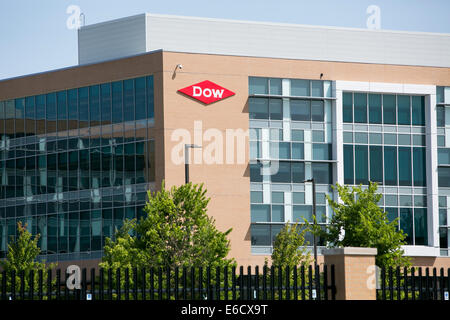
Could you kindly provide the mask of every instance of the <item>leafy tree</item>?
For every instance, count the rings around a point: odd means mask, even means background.
[[[272,257],[272,265],[284,267],[288,266],[291,268],[295,266],[309,266],[313,260],[311,257],[310,253],[306,247],[305,239],[305,235],[309,228],[302,228],[298,223],[292,224],[288,222],[277,235],[274,244],[271,259]]]
[[[137,221],[135,219],[125,222],[124,226],[116,232],[114,240],[108,238],[104,249],[104,257],[101,266],[106,268],[159,267],[169,268],[199,266],[221,267],[235,265],[234,259],[226,259],[230,249],[230,244],[227,237],[231,229],[221,233],[215,226],[215,220],[207,215],[207,206],[210,200],[206,195],[206,190],[200,185],[190,183],[177,187],[173,187],[169,190],[165,190],[163,182],[161,191],[155,192],[148,192],[148,200],[144,209],[146,216]]]
[[[410,258],[403,256],[404,250],[400,247],[405,244],[405,235],[402,231],[397,229],[398,223],[398,218],[390,222],[387,217],[387,213],[377,205],[383,196],[377,193],[377,184],[370,182],[368,188],[364,189],[361,186],[355,187],[342,186],[338,184],[333,188],[337,189],[341,202],[334,201],[327,195],[328,202],[334,212],[329,225],[325,230],[315,227],[314,232],[322,237],[328,242],[330,247],[368,247],[377,248],[376,264],[380,267],[384,267],[411,266]]]
[[[4,271],[6,271],[8,281],[7,282],[8,291],[10,290],[12,282],[12,272],[14,271],[16,276],[14,280],[17,289],[20,282],[19,277],[22,272],[25,279],[25,288],[27,291],[30,284],[30,274],[32,270],[35,274],[33,283],[35,288],[37,288],[38,280],[38,274],[39,270],[42,270],[43,278],[43,283],[47,286],[47,270],[55,268],[55,264],[51,264],[47,265],[42,262],[38,262],[36,259],[40,252],[38,245],[39,234],[33,237],[27,229],[27,225],[22,225],[22,223],[18,221],[18,236],[15,241],[9,242],[6,259],[0,263]]]

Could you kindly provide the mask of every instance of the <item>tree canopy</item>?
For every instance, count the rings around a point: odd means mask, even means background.
[[[194,184],[190,183],[166,190],[163,182],[161,191],[153,192],[148,191],[148,200],[144,210],[146,214],[139,221],[135,219],[126,221],[121,229],[116,232],[114,239],[107,239],[104,249],[104,257],[101,266],[117,268],[146,267],[167,267],[172,268],[177,267],[204,266],[219,267],[235,264],[234,260],[227,258],[230,248],[230,244],[227,238],[232,229],[222,232],[216,229],[215,220],[207,214],[207,206],[210,200],[206,195],[207,190],[203,188],[203,184]]]

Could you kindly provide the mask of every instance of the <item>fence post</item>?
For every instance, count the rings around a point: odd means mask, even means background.
[[[377,248],[372,248],[347,247],[343,248],[335,248],[323,250],[325,265],[335,265],[336,291],[336,300],[376,300],[376,285],[374,286],[371,281],[375,275],[376,270],[375,265],[375,257],[377,253]]]

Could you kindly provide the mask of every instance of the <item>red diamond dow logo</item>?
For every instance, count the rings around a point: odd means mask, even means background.
[[[201,82],[184,88],[179,90],[178,91],[204,103],[205,104],[209,104],[226,98],[234,95],[235,93],[212,82],[207,80]]]

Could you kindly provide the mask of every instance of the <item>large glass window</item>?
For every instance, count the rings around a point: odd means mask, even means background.
[[[385,184],[388,185],[397,185],[397,148],[395,147],[384,147],[384,170]]]
[[[412,176],[411,170],[412,172],[411,163],[411,148],[399,147],[398,150],[398,157],[399,179],[399,185],[404,186],[411,186],[412,184]]]
[[[369,94],[369,123],[376,124],[381,124],[382,122],[381,98],[381,94]]]
[[[425,97],[423,96],[412,96],[412,123],[413,125],[417,125],[424,126],[425,124]]]
[[[354,122],[359,123],[367,123],[367,94],[363,93],[354,93]]]
[[[343,95],[343,121],[346,122],[353,122],[353,97],[352,93],[346,92],[344,92]]]
[[[382,162],[383,164],[382,147],[380,146],[371,146],[369,147],[370,151],[370,181],[375,182],[383,182],[383,169]]]
[[[368,146],[356,145],[355,148],[355,184],[368,184]]]
[[[398,97],[397,95],[398,105],[398,124],[401,125],[410,125],[411,123],[410,101],[410,96],[405,96],[399,95]]]
[[[291,120],[296,121],[310,121],[311,119],[311,102],[308,100],[291,100],[290,103]]]
[[[396,124],[396,96],[394,95],[383,95],[383,123],[386,124]]]
[[[353,145],[344,145],[344,183],[347,184],[354,184],[354,169],[353,162],[354,164],[353,149]]]

